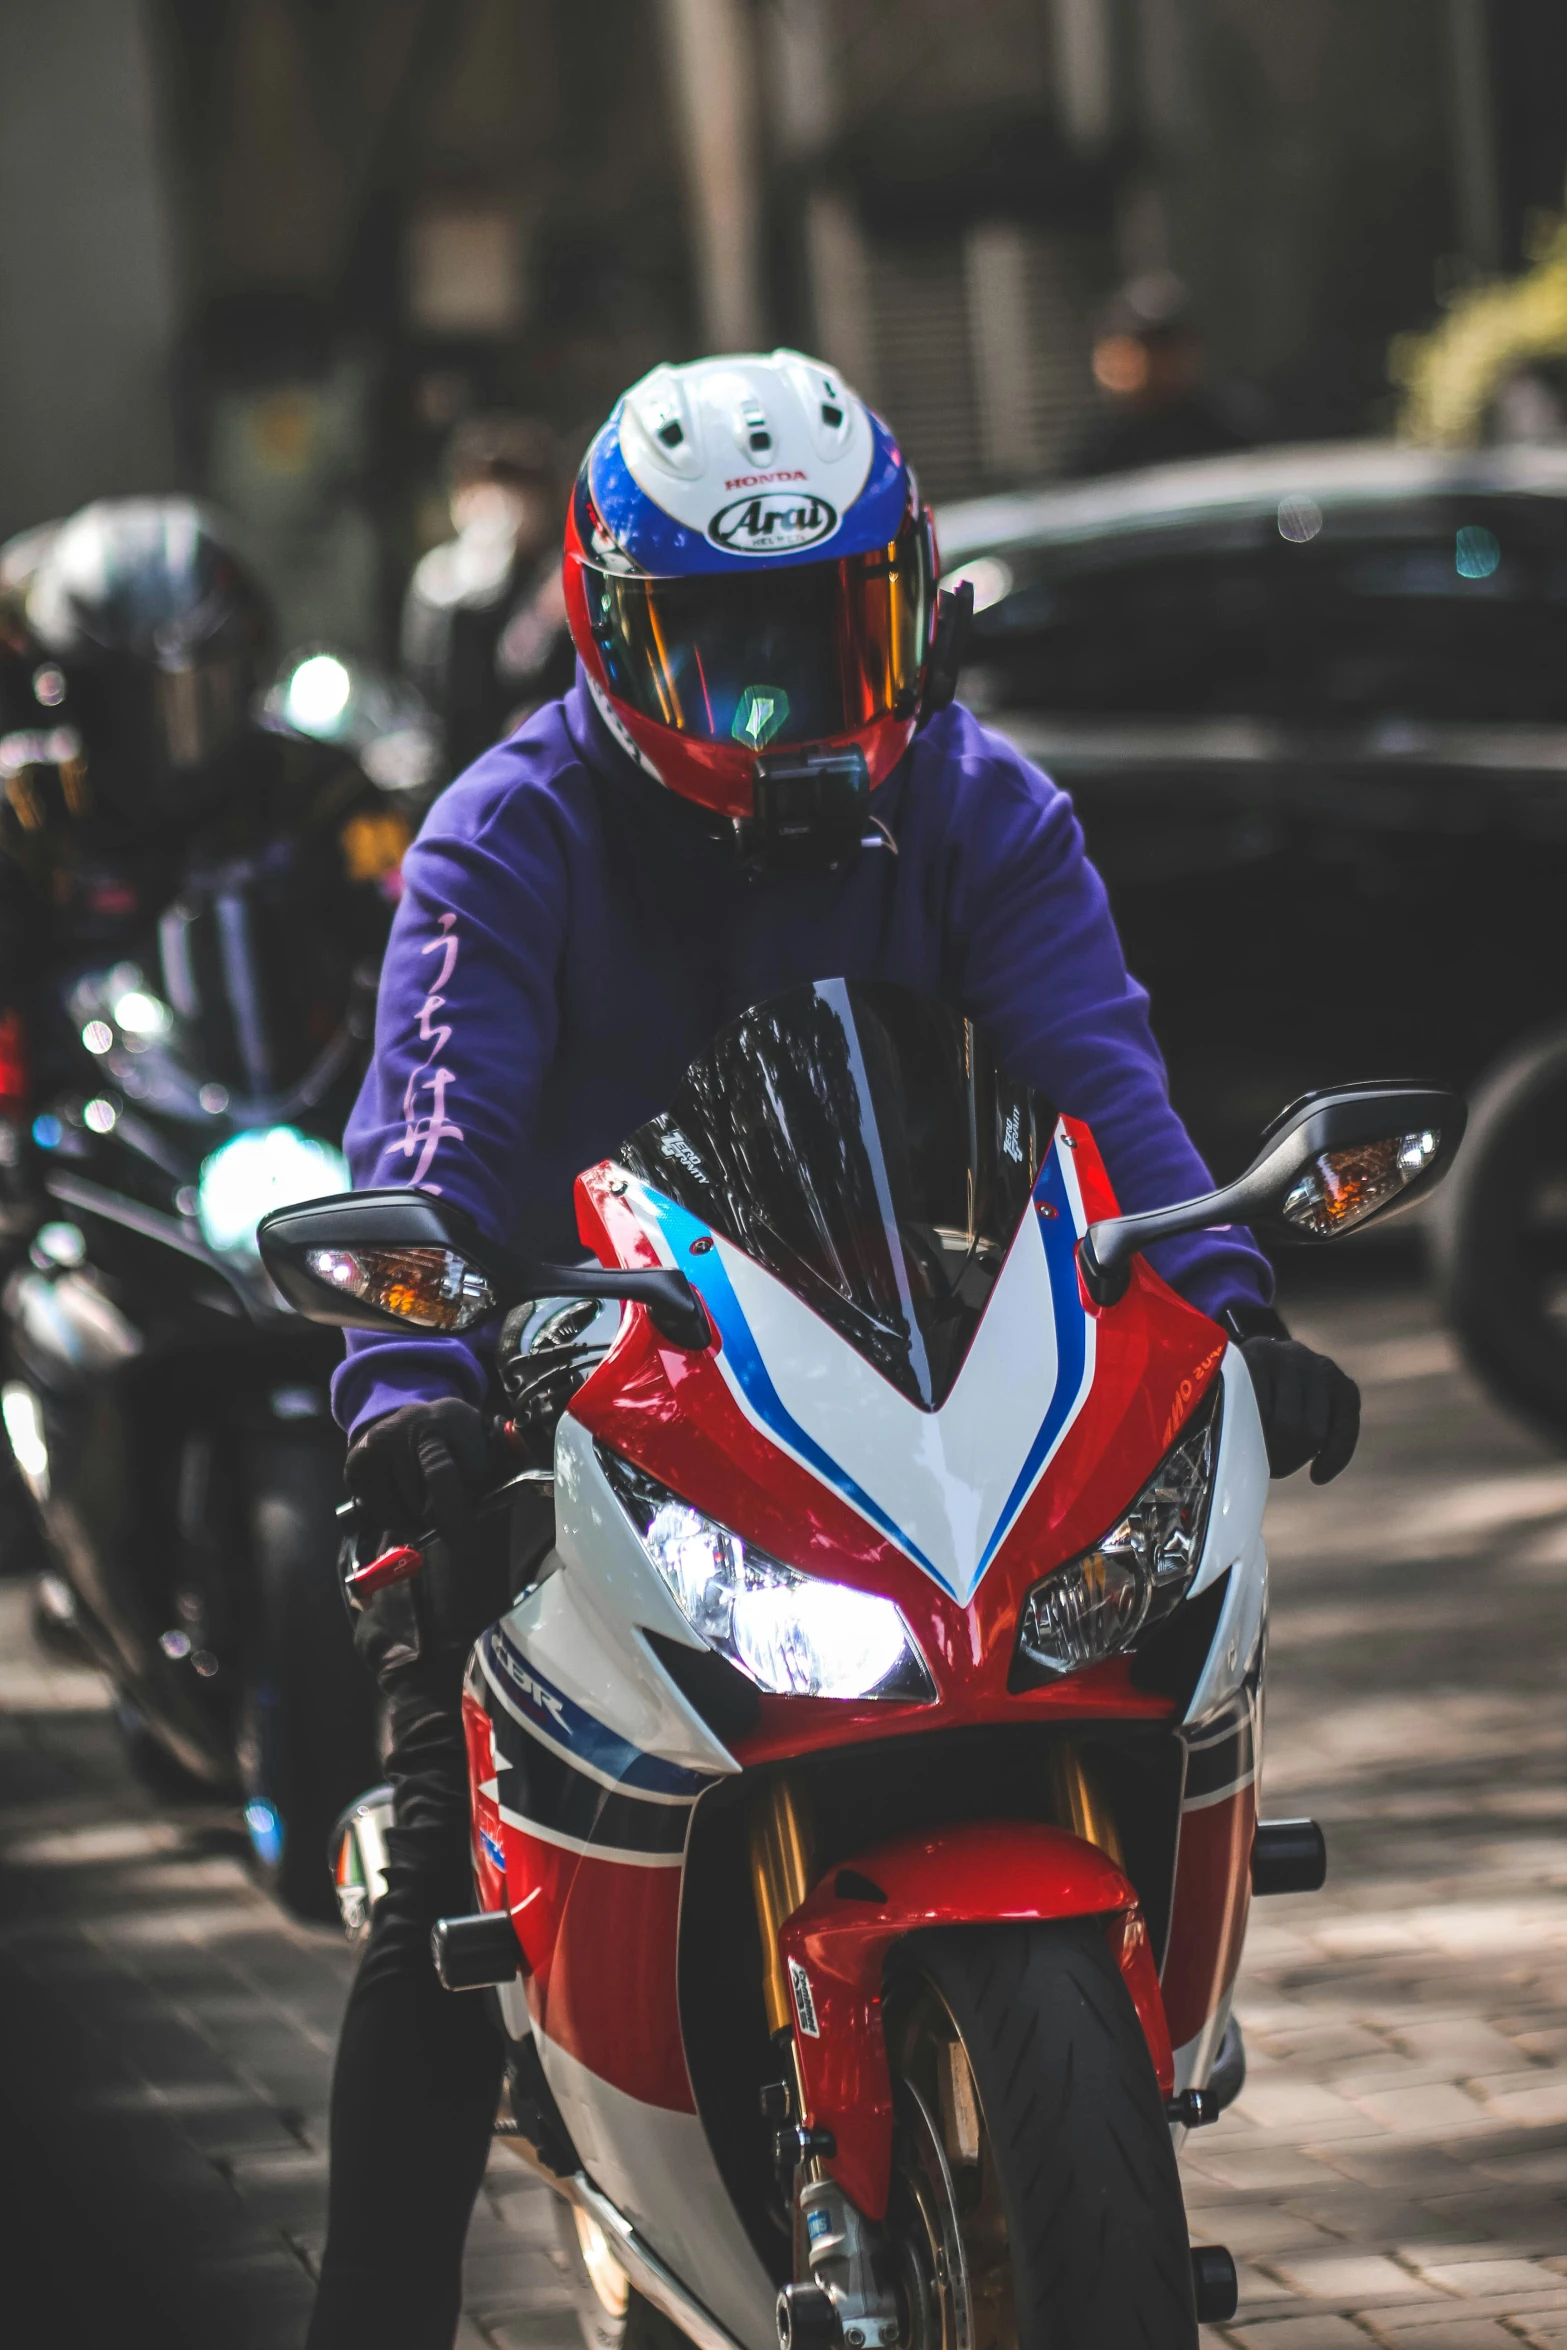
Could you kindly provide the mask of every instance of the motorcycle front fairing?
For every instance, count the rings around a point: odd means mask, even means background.
[[[915,1924],[1077,1914],[1104,1916],[1166,2087],[1204,2081],[1222,2033],[1247,1914],[1266,1579],[1260,1531],[1267,1470],[1250,1381],[1219,1330],[1138,1263],[1127,1299],[1103,1314],[1085,1300],[1074,1259],[1081,1232],[1116,1206],[1088,1129],[1004,1078],[969,1024],[901,991],[825,982],[750,1013],[702,1056],[669,1111],[579,1185],[580,1228],[605,1263],[678,1266],[704,1300],[715,1342],[698,1354],[665,1344],[639,1307],[559,1423],[556,1448],[557,1554],[541,1580],[479,1647],[471,1680],[477,1870],[483,1906],[510,1908],[524,1955],[528,2012],[547,2077],[591,2177],[737,2339],[765,2344],[788,2248],[768,2232],[756,2089],[776,2066],[759,1978],[786,1958],[809,2123],[833,2131],[838,2182],[874,2217],[889,2124],[844,2041],[835,2070],[820,2035],[856,2005],[874,2044],[873,1985]],[[896,1604],[929,1677],[922,1692],[843,1698],[761,1688],[697,1635],[628,1513],[620,1462],[776,1562]],[[1029,1591],[1104,1537],[1209,1399],[1216,1414],[1207,1525],[1184,1597],[1147,1636],[1078,1670],[1018,1675],[1018,1625]],[[766,1950],[751,1912],[747,1807],[783,1771],[809,1795],[816,1847],[808,1898]],[[987,1838],[1030,1891],[977,1864]]]

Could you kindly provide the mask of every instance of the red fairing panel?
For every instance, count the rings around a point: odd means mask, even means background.
[[[1094,1385],[1050,1466],[966,1608],[960,1605],[833,1489],[772,1442],[741,1410],[718,1368],[718,1348],[691,1355],[662,1343],[641,1308],[629,1313],[618,1341],[569,1408],[594,1436],[790,1564],[897,1600],[938,1680],[943,1724],[1052,1716],[1168,1719],[1171,1701],[1134,1688],[1125,1659],[1016,1695],[1006,1688],[1019,1610],[1030,1583],[1103,1535],[1151,1472],[1216,1374],[1226,1343],[1216,1325],[1187,1305],[1138,1261],[1128,1299],[1097,1323]],[[744,1764],[929,1726],[924,1706],[763,1698],[759,1730],[733,1749]],[[606,1163],[578,1180],[578,1217],[583,1239],[606,1263],[648,1267],[659,1259]],[[1094,1212],[1111,1199],[1086,1128],[1078,1128],[1076,1172]]]
[[[1250,1904],[1250,1858],[1256,1823],[1255,1790],[1251,1786],[1218,1804],[1182,1817],[1163,1989],[1173,2043],[1179,2047],[1194,2039],[1232,1985],[1242,1953]]]
[[[884,2216],[889,2195],[893,2122],[892,2094],[881,2012],[883,1972],[890,1947],[912,1931],[942,1925],[1103,1917],[1146,2034],[1162,2093],[1173,2089],[1173,2064],[1151,1952],[1131,1885],[1100,1850],[1061,1830],[1029,1823],[974,1823],[889,1843],[837,1865],[780,1930],[780,1945],[794,1990],[798,2047],[810,2126],[831,2128],[838,2148],[828,2167],[848,2195],[872,2218]],[[887,1895],[884,1903],[839,1898],[834,1888],[841,1867],[853,1868]]]
[[[1198,2034],[1229,1990],[1239,1965],[1249,1912],[1251,1852],[1256,1823],[1256,1734],[1253,1696],[1246,1692],[1222,1717],[1196,1731],[1189,1741],[1172,1898],[1171,1921],[1162,1981],[1174,2046],[1183,2047]]]
[[[528,1999],[536,2024],[555,2044],[613,2087],[645,2103],[687,2113],[696,2111],[680,2037],[677,1984],[678,1921],[682,1874],[678,1868],[645,1868],[564,1849],[505,1820],[502,1830],[511,1909],[528,1976]]]
[[[640,1867],[586,1856],[580,1858],[565,1904],[559,1934],[538,1985],[539,2021],[549,2038],[598,2077],[644,2103],[688,2114],[697,2111],[680,2035],[677,1970],[681,1869]]]
[[[472,1857],[478,1906],[485,1911],[498,1911],[508,1906],[501,1819],[495,1795],[496,1771],[488,1714],[470,1679],[462,1700],[463,1725],[467,1749],[472,1829]]]

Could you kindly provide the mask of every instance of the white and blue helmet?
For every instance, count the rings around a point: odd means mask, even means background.
[[[572,633],[600,711],[623,746],[668,787],[728,817],[751,816],[757,757],[795,751],[861,750],[872,789],[890,773],[913,736],[930,656],[935,604],[935,539],[911,471],[886,426],[828,366],[789,349],[659,366],[626,393],[590,447],[579,474],[566,533],[566,595]]]

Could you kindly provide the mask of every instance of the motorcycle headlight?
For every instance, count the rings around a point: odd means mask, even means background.
[[[338,1150],[287,1125],[236,1134],[208,1156],[201,1169],[197,1194],[197,1214],[204,1239],[212,1250],[254,1256],[256,1228],[262,1217],[273,1210],[347,1189],[350,1178],[346,1161]]]
[[[1206,1530],[1217,1449],[1221,1383],[1216,1379],[1193,1417],[1123,1517],[1094,1547],[1059,1567],[1030,1591],[1021,1614],[1012,1686],[1031,1686],[1081,1669],[1131,1647],[1142,1633],[1170,1613],[1184,1596],[1196,1571]]]
[[[893,1601],[787,1567],[700,1512],[645,1473],[600,1446],[597,1456],[643,1547],[694,1633],[761,1688],[773,1694],[928,1702],[936,1695],[928,1666]]]

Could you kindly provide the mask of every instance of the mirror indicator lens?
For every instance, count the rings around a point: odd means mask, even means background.
[[[496,1309],[499,1302],[482,1274],[454,1251],[441,1247],[360,1247],[352,1251],[322,1247],[305,1251],[305,1268],[316,1280],[415,1326],[444,1333],[459,1333],[470,1329]]]
[[[1440,1133],[1428,1129],[1318,1154],[1314,1166],[1293,1185],[1281,1207],[1285,1220],[1312,1238],[1326,1238],[1353,1228],[1382,1208],[1425,1172],[1440,1148]]]

